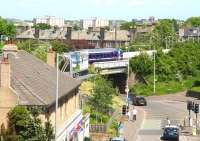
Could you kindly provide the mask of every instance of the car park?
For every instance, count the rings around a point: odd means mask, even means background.
[[[162,140],[178,141],[179,141],[179,127],[178,126],[174,126],[170,125],[172,126],[167,126],[162,130],[164,130],[163,133]]]

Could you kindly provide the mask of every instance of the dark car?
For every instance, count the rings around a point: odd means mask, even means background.
[[[162,138],[163,140],[178,141],[179,141],[179,128],[175,126],[166,126],[164,129],[163,135]]]
[[[135,97],[133,100],[133,105],[138,106],[147,106],[147,102],[145,98],[143,97]]]

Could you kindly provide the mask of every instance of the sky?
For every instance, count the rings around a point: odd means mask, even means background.
[[[43,17],[47,15],[50,16],[55,16],[71,20],[80,19],[89,19],[93,17],[99,17],[103,19],[121,19],[126,20],[148,18],[149,16],[153,16],[157,18],[167,18],[186,19],[192,16],[200,16],[200,9],[199,11],[200,0],[0,0],[0,15],[4,18],[14,18],[26,20],[31,20],[35,17]]]

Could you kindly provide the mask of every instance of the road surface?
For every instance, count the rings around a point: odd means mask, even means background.
[[[160,138],[162,134],[162,127],[164,127],[167,123],[166,118],[168,117],[173,125],[177,125],[183,122],[184,117],[188,116],[187,115],[186,103],[184,102],[168,100],[150,99],[148,101],[148,105],[145,107],[144,108],[145,113],[143,122],[142,123],[141,127],[139,130],[137,138],[137,141],[158,141],[162,140]],[[180,136],[180,141],[188,141],[188,138],[184,136]]]

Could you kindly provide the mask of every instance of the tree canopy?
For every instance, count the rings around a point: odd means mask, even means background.
[[[177,80],[177,75],[179,75],[183,77],[183,78],[187,78],[189,76],[194,76],[198,73],[200,72],[200,60],[199,62],[200,54],[200,43],[198,42],[189,41],[181,43],[176,43],[176,44],[167,55],[159,51],[156,54],[156,73],[158,80],[156,80],[160,82],[164,81]],[[151,57],[144,54],[141,54],[141,55],[135,58],[131,59],[130,64],[130,69],[137,74],[138,74],[146,78],[148,78],[153,75],[153,61]]]
[[[136,25],[135,22],[126,22],[122,24],[121,23],[120,29],[123,30],[130,30],[131,28],[135,28]]]
[[[135,72],[137,75],[141,75],[143,77],[149,76],[148,75],[153,73],[153,62],[151,57],[146,54],[141,54],[141,55],[135,58],[132,58],[130,61],[130,67],[131,71]]]
[[[187,27],[199,27],[200,25],[200,17],[192,17],[188,18],[184,23],[184,26]]]
[[[69,42],[65,41],[55,40],[53,41],[52,41],[49,43],[53,46],[52,47],[54,50],[55,51],[58,53],[68,52],[72,50],[72,46]]]
[[[49,125],[44,127],[43,126],[41,121],[38,117],[39,113],[40,115],[40,109],[39,111],[37,107],[35,107],[29,110],[24,106],[16,106],[15,108],[8,113],[8,126],[7,131],[2,124],[1,129],[1,131],[5,131],[3,133],[3,139],[6,141],[31,141],[35,140],[42,141],[50,141],[52,138],[53,140],[53,129],[51,124],[49,123],[45,123],[45,125]]]
[[[16,28],[13,23],[10,23],[4,19],[0,17],[0,35],[4,35],[10,37],[14,37],[16,34]]]
[[[116,93],[115,89],[113,88],[111,83],[99,75],[95,76],[95,77],[93,81],[95,82],[94,84],[92,93],[89,99],[89,102],[93,110],[101,113],[107,113],[108,111],[111,107],[112,103],[112,99],[113,97]]]
[[[51,45],[53,49],[54,50],[58,53],[68,52],[72,50],[71,44],[66,41],[54,40],[55,41],[46,42],[42,42],[38,40],[26,40],[28,41],[18,42],[17,44],[18,48],[22,50],[24,50],[30,53],[31,54],[32,54],[43,61],[46,62],[47,55],[47,51],[50,46]]]
[[[51,27],[51,26],[45,23],[37,23],[39,24],[35,24],[33,27],[37,29],[44,30],[52,28]]]
[[[166,19],[162,19],[164,20],[160,20],[158,24],[155,27],[153,31],[151,36],[153,40],[152,40],[154,44],[154,45],[158,46],[162,48],[165,48],[168,40],[176,40],[176,33],[178,29],[176,28],[178,28],[178,24],[177,24],[176,20]]]

